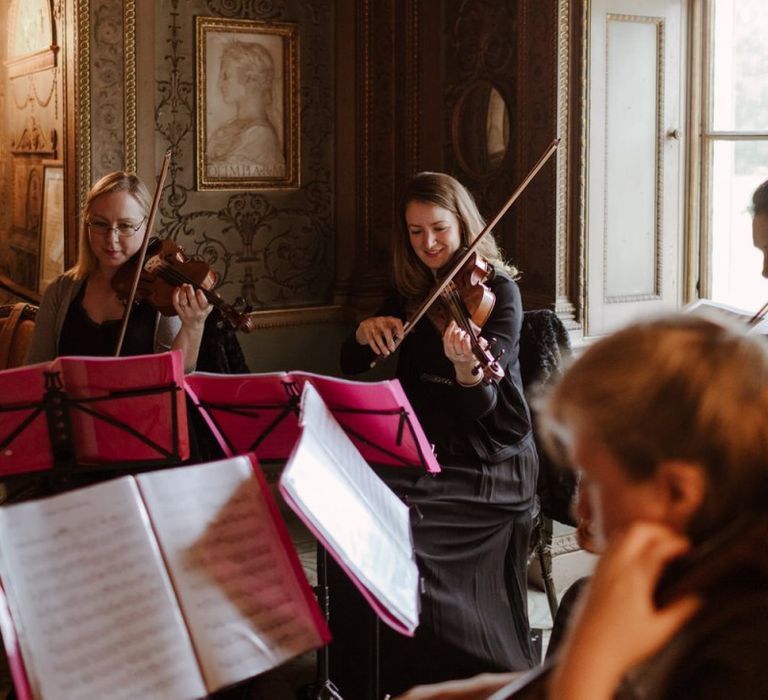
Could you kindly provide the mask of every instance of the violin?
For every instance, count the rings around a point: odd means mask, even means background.
[[[249,332],[255,325],[249,316],[224,303],[219,295],[211,290],[219,278],[205,262],[187,257],[176,244],[168,240],[153,243],[153,253],[147,262],[147,256],[149,249],[150,239],[165,180],[170,166],[171,150],[167,149],[165,154],[160,174],[147,218],[147,223],[141,248],[138,253],[118,270],[111,285],[126,306],[115,351],[115,357],[120,355],[131,312],[136,302],[146,299],[162,313],[167,316],[177,314],[172,304],[172,291],[181,284],[190,283],[196,290],[201,288],[210,303],[220,309],[223,316],[233,328]]]
[[[482,371],[485,382],[498,381],[504,376],[498,362],[499,357],[494,357],[475,331],[466,312],[454,303],[456,292],[462,297],[461,290],[467,290],[467,299],[472,297],[471,287],[476,286],[465,282],[479,279],[477,270],[482,264],[475,251],[483,237],[489,233],[526,188],[530,182],[543,167],[556,150],[560,140],[556,138],[550,144],[528,174],[492,219],[465,250],[459,255],[452,268],[408,321],[404,324],[401,336],[395,339],[395,350],[414,328],[419,320],[428,313],[434,304],[440,299],[458,325],[469,334],[473,354],[479,363],[477,371]],[[461,272],[465,277],[465,281],[456,283],[455,279]],[[370,367],[375,366],[382,355],[372,361]]]
[[[165,316],[177,315],[173,303],[173,294],[175,289],[183,284],[191,284],[193,288],[202,290],[210,304],[219,309],[223,318],[233,329],[249,333],[255,326],[253,318],[247,314],[247,310],[241,311],[223,301],[219,294],[213,291],[219,277],[204,260],[188,257],[180,246],[168,239],[152,238],[147,248],[143,266],[139,275],[134,298],[135,303],[145,300]],[[112,281],[112,287],[123,302],[127,303],[138,266],[138,253],[116,271]]]
[[[431,306],[427,313],[428,317],[441,335],[452,320],[469,335],[472,353],[481,363],[475,369],[475,374],[482,369],[484,381],[500,381],[505,375],[498,362],[499,357],[492,354],[490,345],[483,345],[475,330],[482,329],[491,314],[496,300],[495,295],[486,284],[494,278],[494,267],[474,251],[442,292],[437,302]],[[438,280],[443,276],[438,272]],[[457,254],[463,255],[464,249]]]

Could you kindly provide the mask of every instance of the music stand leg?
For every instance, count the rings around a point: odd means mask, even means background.
[[[302,698],[306,700],[344,700],[329,676],[329,656],[328,647],[324,646],[317,651],[317,676],[315,682],[302,690]],[[329,591],[327,575],[327,550],[318,544],[317,553],[317,573],[318,583],[315,590],[321,610],[326,620],[329,620]]]

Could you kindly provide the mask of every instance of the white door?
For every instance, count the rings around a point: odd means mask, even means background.
[[[597,0],[590,3],[589,32],[587,164],[586,276],[585,335],[600,335],[640,314],[677,306],[681,303],[683,247],[684,135],[686,14],[683,0]]]

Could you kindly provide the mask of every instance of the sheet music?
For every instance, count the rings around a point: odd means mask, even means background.
[[[716,319],[718,315],[729,319],[738,323],[748,324],[754,315],[754,312],[742,309],[726,304],[706,299],[699,299],[683,307],[683,311],[690,313],[708,314]],[[768,317],[762,317],[759,321],[753,324],[749,330],[749,334],[768,335]]]
[[[319,438],[319,442],[334,460],[336,466],[346,474],[348,484],[356,489],[361,500],[369,504],[369,515],[377,519],[379,528],[392,531],[394,541],[403,551],[406,556],[411,558],[413,549],[408,508],[375,473],[343,430],[313,385],[307,384],[302,395],[301,412],[301,425],[310,430]]]
[[[147,517],[132,478],[127,477],[43,500],[0,508],[0,568],[19,633],[24,658],[35,698],[60,700],[104,697],[132,699],[143,697],[178,699],[199,697],[206,693],[195,657],[156,544],[147,525]]]
[[[299,384],[311,383],[317,390],[324,402],[349,436],[365,460],[372,464],[414,467],[424,469],[431,473],[439,473],[441,469],[430,445],[400,384],[397,379],[373,382],[356,381],[304,372],[291,372]],[[406,419],[401,424],[401,410]]]
[[[401,629],[412,633],[418,623],[418,573],[412,551],[408,509],[375,474],[362,458],[328,411],[314,388],[306,384],[302,401],[304,430],[298,444],[281,474],[280,485],[289,503],[319,536],[331,553],[350,574],[355,583],[362,584],[385,609],[399,621]]]
[[[207,464],[160,471],[137,477],[177,591],[208,687],[212,690],[260,673],[323,643],[271,515],[249,459],[242,456]]]

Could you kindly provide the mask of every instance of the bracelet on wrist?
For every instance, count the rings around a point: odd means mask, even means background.
[[[478,367],[477,378],[469,383],[463,382],[457,378],[456,381],[458,385],[465,388],[469,388],[474,387],[481,383],[483,379],[483,374]]]

